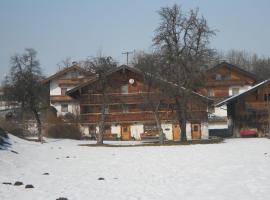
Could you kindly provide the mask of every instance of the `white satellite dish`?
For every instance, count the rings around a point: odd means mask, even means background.
[[[129,83],[132,84],[136,81],[135,80],[131,78],[130,80],[129,78]]]

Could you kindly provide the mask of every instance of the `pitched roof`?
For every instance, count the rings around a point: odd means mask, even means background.
[[[104,75],[106,76],[111,75],[111,74],[120,70],[126,70],[126,69],[131,71],[137,74],[142,75],[143,75],[143,72],[139,69],[134,67],[130,67],[126,65],[122,65],[120,66],[115,68],[115,69],[109,71]],[[70,90],[66,92],[66,94],[71,96],[72,94],[73,93],[85,86],[86,86],[99,80],[98,76],[95,77],[85,82]],[[204,100],[208,102],[212,102],[213,100],[196,92],[192,91],[193,94],[199,97],[204,99]],[[155,79],[164,83],[168,84],[173,87],[177,87],[177,85],[173,83],[167,81],[163,79],[156,77],[155,78]],[[184,90],[186,90],[186,88],[182,87],[180,87]]]
[[[244,92],[243,92],[239,94],[228,98],[216,104],[217,107],[219,107],[226,104],[230,104],[229,103],[234,101],[244,96],[245,96],[250,93],[254,91],[260,87],[270,82],[270,79],[263,81],[255,85],[249,89]]]
[[[252,79],[255,81],[259,80],[258,79],[255,74],[254,74],[234,65],[224,61],[211,68],[206,71],[211,72],[212,72],[224,66],[225,66],[230,69],[234,70]]]
[[[44,83],[44,84],[50,81],[51,80],[56,78],[70,71],[75,70],[76,70],[86,73],[86,71],[84,69],[77,65],[71,65],[73,66],[67,67],[50,76],[43,80],[42,83]]]

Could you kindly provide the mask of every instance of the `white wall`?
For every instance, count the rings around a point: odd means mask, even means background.
[[[112,125],[111,128],[111,133],[113,134],[117,134],[117,137],[120,138],[121,136],[121,126],[120,125],[114,126],[116,125]]]
[[[253,86],[247,85],[243,85],[245,86],[231,86],[229,89],[229,96],[232,96],[232,88],[239,88],[239,94],[243,92],[244,92],[252,87]]]
[[[204,123],[206,122],[202,123],[201,124],[201,139],[208,139],[209,137],[208,123]]]
[[[61,95],[61,89],[58,85],[58,81],[55,79],[54,79],[50,81],[50,93],[51,97],[53,95]]]
[[[80,125],[80,131],[85,135],[89,135],[89,130],[88,125]]]
[[[131,137],[133,137],[137,140],[140,140],[140,134],[144,132],[144,128],[143,124],[133,124],[135,125],[131,125]]]
[[[192,124],[188,123],[186,125],[186,132],[187,140],[192,140],[191,129],[191,125]]]
[[[61,102],[56,102],[52,104],[51,102],[51,106],[53,106],[57,111],[57,116],[64,115],[69,112],[69,113],[73,113],[75,115],[79,113],[80,113],[80,108],[79,103],[75,102],[71,102],[65,103],[66,102],[60,103]],[[62,112],[61,109],[61,104],[68,104],[68,112]]]
[[[217,122],[213,123],[209,123],[208,128],[209,129],[227,129],[228,128],[228,124],[226,123]]]
[[[215,107],[214,109],[214,113],[213,114],[220,117],[227,117],[227,107],[228,106],[224,105],[220,107]]]
[[[174,140],[173,139],[172,124],[161,124],[162,129],[164,134],[165,134],[166,138],[166,139],[170,140]]]

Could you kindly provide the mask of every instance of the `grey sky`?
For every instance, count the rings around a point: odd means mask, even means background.
[[[218,29],[217,35],[212,41],[211,46],[223,50],[227,50],[232,48],[239,49],[244,49],[250,52],[255,52],[261,55],[270,56],[270,41],[269,43],[270,29],[269,23],[270,15],[270,0],[228,0],[224,1],[212,0],[185,0],[181,1],[169,0],[95,0],[0,0],[0,81],[9,70],[9,63],[10,57],[16,53],[21,53],[26,48],[32,47],[38,51],[38,57],[45,74],[49,75],[57,71],[57,63],[69,56],[74,60],[80,60],[90,56],[95,56],[98,52],[102,52],[106,55],[110,55],[118,60],[120,64],[125,62],[125,58],[121,53],[127,50],[150,50],[155,27],[159,24],[159,17],[156,11],[161,7],[169,6],[175,3],[181,4],[185,10],[199,6],[201,12],[207,19],[211,28]]]

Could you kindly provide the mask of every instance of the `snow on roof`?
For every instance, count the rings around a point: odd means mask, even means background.
[[[239,94],[228,98],[216,104],[215,106],[219,107],[238,98],[242,96],[244,96],[249,93],[253,91],[259,87],[269,82],[270,80],[270,79],[268,79],[266,80],[261,82],[253,86],[249,89],[244,92],[243,92]]]

